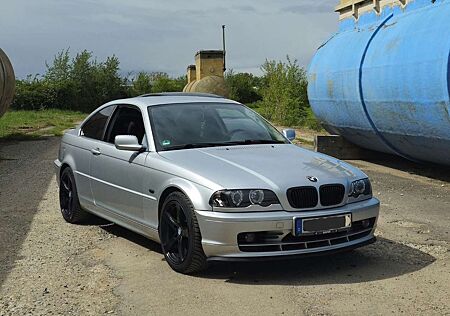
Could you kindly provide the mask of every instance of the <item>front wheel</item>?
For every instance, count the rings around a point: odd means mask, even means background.
[[[164,202],[160,218],[160,226],[159,228],[160,238],[165,259],[172,269],[180,273],[189,274],[197,272],[206,269],[207,265],[206,257],[201,244],[201,235],[197,220],[192,203],[185,195],[180,192],[174,192],[169,195]]]

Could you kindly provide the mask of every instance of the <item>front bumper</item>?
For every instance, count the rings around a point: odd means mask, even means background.
[[[207,257],[211,260],[236,260],[262,258],[294,256],[298,255],[328,253],[349,248],[357,248],[374,240],[374,233],[379,214],[380,202],[375,198],[368,200],[350,204],[337,208],[317,211],[295,212],[280,211],[270,212],[230,213],[223,213],[207,211],[196,211],[198,221],[202,235],[202,246]],[[372,220],[371,226],[365,229],[354,231],[342,232],[338,234],[326,234],[309,237],[309,242],[292,236],[294,222],[294,218],[305,218],[338,215],[352,213],[352,223],[357,224],[364,220]],[[248,245],[238,242],[238,235],[242,233],[251,233],[268,232],[278,234],[280,238],[269,241],[260,242],[256,245]]]

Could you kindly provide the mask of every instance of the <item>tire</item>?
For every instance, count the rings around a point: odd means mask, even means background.
[[[61,213],[66,222],[73,224],[81,223],[86,220],[89,216],[89,214],[81,208],[78,197],[76,185],[74,176],[72,170],[69,168],[65,168],[62,172],[60,178],[59,194],[60,202],[60,207]]]
[[[207,268],[207,261],[201,243],[202,238],[197,220],[192,203],[182,192],[172,192],[166,199],[163,204],[160,218],[159,231],[162,248],[165,258],[170,267],[177,272],[184,274],[191,274],[202,271]]]

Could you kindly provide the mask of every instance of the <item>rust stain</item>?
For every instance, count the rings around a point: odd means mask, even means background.
[[[328,96],[331,98],[333,98],[334,94],[334,81],[332,80],[328,80],[327,83],[327,88]]]
[[[389,42],[386,46],[386,51],[390,51],[394,49],[398,46],[400,40],[398,37]]]
[[[386,24],[382,27],[385,29],[393,26],[397,24],[397,20],[396,22],[394,22],[390,24]]]
[[[442,101],[444,102],[440,102],[440,106],[443,108],[444,114],[445,119],[449,122],[450,122],[450,105],[446,103],[448,102]]]

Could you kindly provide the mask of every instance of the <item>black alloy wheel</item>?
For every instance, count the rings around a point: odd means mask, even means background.
[[[186,274],[194,273],[202,270],[206,268],[206,258],[201,245],[201,236],[197,221],[192,204],[188,198],[183,194],[179,192],[174,192],[168,196],[163,205],[160,220],[160,238],[165,258],[171,268],[178,272]]]
[[[81,207],[78,198],[77,190],[74,177],[71,168],[65,168],[61,173],[59,190],[60,206],[61,212],[63,217],[67,222],[72,223],[79,223],[86,218],[86,213]]]

